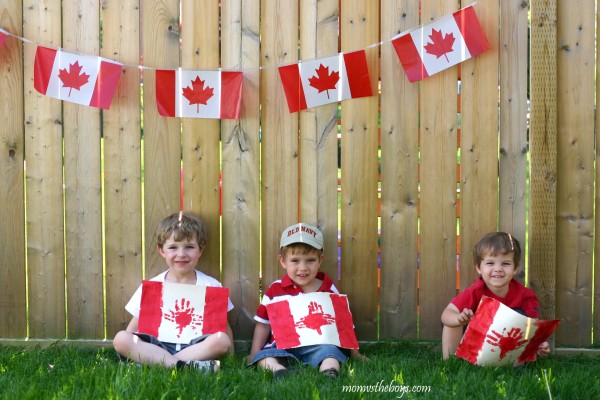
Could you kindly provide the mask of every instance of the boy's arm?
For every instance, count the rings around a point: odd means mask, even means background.
[[[250,359],[259,351],[263,348],[267,341],[271,332],[270,324],[260,323],[262,322],[256,322],[253,337],[249,358]]]
[[[134,317],[132,317],[132,318],[126,329],[127,332],[133,333],[137,332],[138,328],[138,322],[139,322],[138,318]]]
[[[473,318],[474,314],[472,310],[466,308],[461,312],[454,304],[450,303],[443,312],[441,317],[441,321],[445,326],[452,327],[464,326]]]

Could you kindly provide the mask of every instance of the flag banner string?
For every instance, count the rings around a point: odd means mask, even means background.
[[[17,35],[12,34],[4,29],[0,28],[0,32],[28,44],[47,47],[56,50],[64,50],[76,55],[85,56],[89,56],[89,54],[79,52],[65,49],[60,47],[56,47],[45,45]],[[429,21],[428,23],[409,28],[391,38],[364,47],[361,49],[368,49],[381,46],[386,43],[390,43],[397,38],[408,34],[411,32],[421,29],[427,25],[433,24]],[[193,70],[194,68],[181,67],[177,68],[151,67],[143,65],[123,63],[117,60],[113,60],[108,58],[102,57],[104,59],[118,63],[125,67],[130,67],[142,70],[159,70],[170,69]],[[242,68],[213,68],[203,69],[208,71],[212,70],[221,71],[239,71],[266,70],[279,68],[285,64],[280,65],[250,67]],[[307,59],[303,59],[296,62],[291,62],[290,64],[300,63],[315,60],[318,58],[309,58]],[[459,11],[471,7],[479,2],[479,0],[473,2],[457,11]],[[446,17],[446,15],[433,21],[434,23]],[[360,51],[358,50],[351,50],[346,52]],[[100,55],[93,55],[97,57]]]

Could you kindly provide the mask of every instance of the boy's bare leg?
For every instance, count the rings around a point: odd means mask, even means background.
[[[270,357],[266,357],[258,362],[258,365],[264,368],[272,370],[274,372],[279,370],[283,370],[287,369],[284,365],[283,366],[278,358]]]
[[[126,331],[120,331],[114,338],[113,343],[115,350],[120,354],[135,362],[152,365],[161,364],[172,368],[179,360],[161,347],[145,342],[135,335]]]
[[[222,331],[209,336],[201,342],[187,347],[176,354],[177,358],[183,361],[202,360],[212,360],[217,359],[228,353],[231,349],[233,345],[228,335]]]
[[[463,326],[453,327],[444,326],[442,333],[442,347],[443,359],[448,359],[449,355],[454,355],[462,337],[463,333]]]
[[[325,358],[321,363],[319,370],[321,372],[332,368],[339,372],[340,368],[340,364],[338,360],[334,358]]]

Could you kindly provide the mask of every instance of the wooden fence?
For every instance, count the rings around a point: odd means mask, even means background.
[[[595,1],[520,0],[516,1],[481,0],[474,5],[492,49],[462,65],[452,68],[417,83],[409,83],[389,40],[397,33],[425,24],[470,4],[440,0],[341,0],[120,0],[62,0],[34,1],[0,0],[0,27],[27,41],[9,37],[0,49],[0,338],[110,338],[130,320],[123,307],[144,276],[150,277],[165,269],[155,251],[154,227],[161,218],[182,208],[199,213],[208,224],[210,237],[200,269],[221,279],[236,306],[230,319],[237,339],[250,339],[261,286],[282,275],[276,260],[280,231],[298,219],[319,226],[325,234],[326,258],[323,269],[334,277],[338,274],[338,240],[340,290],[349,294],[359,340],[394,338],[440,339],[440,313],[456,291],[458,266],[460,288],[469,285],[475,277],[470,250],[482,234],[498,229],[508,231],[528,245],[528,281],[540,297],[543,316],[563,319],[555,337],[559,346],[588,346],[599,341],[600,313],[591,311],[600,291],[600,268],[593,262],[600,240],[594,233],[600,222],[594,211],[599,177],[595,175],[595,80]],[[241,120],[203,120],[160,117],[156,111],[154,69],[180,67],[244,70],[242,114]],[[289,114],[276,66],[366,48],[374,96],[316,108]],[[126,64],[109,111],[59,101],[39,94],[33,89],[33,59],[37,44],[112,59]]]

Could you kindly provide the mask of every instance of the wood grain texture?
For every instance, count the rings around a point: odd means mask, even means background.
[[[140,72],[138,68],[125,65],[109,111],[103,113],[104,161],[105,241],[106,256],[105,267],[106,291],[106,336],[111,337],[120,330],[125,329],[132,316],[123,308],[141,282],[143,270],[141,190],[141,129]],[[139,42],[130,39],[140,36],[139,17],[139,0],[125,0],[125,1],[103,3],[102,14],[104,24],[103,35],[102,56],[118,60],[129,65],[139,65],[140,55]]]
[[[348,294],[357,336],[361,341],[377,338],[378,298],[372,294],[377,292],[378,245],[377,241],[378,163],[378,96],[377,76],[379,71],[378,48],[371,48],[366,50],[367,63],[371,77],[371,85],[374,96],[342,102],[342,130],[341,223],[341,283],[342,291]],[[364,48],[378,41],[379,33],[379,4],[375,2],[351,1],[341,2],[340,22],[342,53]]]

